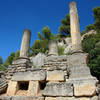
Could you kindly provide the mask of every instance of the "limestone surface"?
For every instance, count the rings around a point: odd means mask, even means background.
[[[39,90],[39,82],[37,81],[30,81],[29,83],[28,96],[36,96],[38,94]]]
[[[58,48],[57,41],[55,40],[50,40],[48,46],[49,44],[48,48],[49,46],[49,51],[48,55],[51,56],[58,56]]]
[[[40,97],[30,96],[13,96],[11,97],[5,96],[1,97],[0,98],[2,100],[44,100],[44,97]]]
[[[79,20],[78,13],[77,9],[76,4],[75,2],[71,2],[70,5],[70,23],[71,21],[70,25],[71,31],[72,45],[72,51],[75,52],[82,51],[81,40],[80,29]]]
[[[25,64],[29,63],[29,59],[21,58],[19,59],[18,59],[12,62],[12,66],[13,65]]]
[[[0,72],[0,94],[5,92],[7,87],[7,82],[5,78],[4,74],[1,70]]]
[[[31,59],[32,64],[33,62],[33,67],[36,66],[36,67],[40,67],[44,66],[44,60],[46,57],[46,55],[42,53],[37,54],[34,58],[33,56]]]
[[[62,96],[73,96],[73,88],[72,84],[63,82],[59,83],[47,83],[47,84],[43,92],[43,95],[46,96],[59,96],[57,97]]]
[[[47,71],[47,79],[45,80],[50,81],[64,81],[64,75],[65,77],[64,71],[60,70],[57,70],[53,71]]]
[[[72,97],[46,97],[45,100],[92,100],[88,97],[78,97],[80,98]],[[96,98],[95,100],[97,100]]]
[[[16,93],[18,89],[18,83],[15,81],[10,81],[8,85],[7,94],[9,96],[14,96]]]
[[[21,46],[20,53],[20,57],[28,57],[28,54],[30,46],[31,35],[31,31],[27,29],[25,29],[23,33],[23,36]]]
[[[74,95],[77,96],[92,96],[96,94],[96,85],[93,83],[83,83],[79,84],[74,84]]]
[[[15,73],[15,74],[12,78],[13,81],[31,81],[29,80],[37,81],[41,81],[46,79],[46,72],[42,70],[38,71],[31,72],[30,71],[28,72],[21,72]]]

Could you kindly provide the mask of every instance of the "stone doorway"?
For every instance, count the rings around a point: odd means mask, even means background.
[[[29,81],[18,81],[18,89],[16,93],[16,95],[27,95],[29,86]]]

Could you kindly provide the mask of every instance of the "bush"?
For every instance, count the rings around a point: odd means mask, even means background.
[[[59,56],[64,54],[64,48],[62,47],[58,47],[58,54]]]
[[[86,36],[85,37],[82,42],[83,51],[89,53],[89,61],[88,66],[90,67],[91,73],[92,75],[98,77],[96,78],[100,79],[100,34],[98,33],[99,34]]]

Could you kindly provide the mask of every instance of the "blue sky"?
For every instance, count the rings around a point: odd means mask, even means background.
[[[91,24],[95,21],[94,20],[92,9],[95,7],[100,6],[100,0],[0,0],[0,56],[2,56],[4,61],[10,54],[10,53],[14,51],[15,52],[20,49],[21,42],[23,30],[26,28],[30,29],[32,31],[31,44],[32,45],[35,40],[39,38],[38,37],[37,32],[40,32],[44,26],[48,25],[51,29],[54,34],[58,33],[58,28],[61,24],[61,19],[64,18],[67,13],[69,13],[69,4],[71,1],[75,1],[77,2],[77,6],[80,18],[80,25],[81,31],[84,30],[86,25]]]

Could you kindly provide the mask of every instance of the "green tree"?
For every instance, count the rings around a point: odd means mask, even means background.
[[[94,15],[95,21],[94,25],[97,31],[100,32],[100,7],[97,7],[93,9],[93,13]]]
[[[59,31],[61,35],[66,36],[68,34],[70,34],[70,17],[68,13],[65,18],[66,19],[62,19],[61,23],[63,24],[59,27]]]
[[[60,55],[64,55],[64,48],[62,47],[58,47],[58,53],[59,57]]]
[[[100,78],[100,34],[99,33],[95,35],[93,34],[94,35],[85,36],[84,40],[82,42],[83,51],[89,53],[89,64],[88,65],[90,68],[92,75],[96,76],[99,80]]]
[[[3,60],[1,56],[0,57],[0,69],[1,71],[5,71],[6,67],[4,67]]]
[[[39,52],[43,53],[47,52],[45,51],[48,50],[48,40],[44,39],[46,40],[36,40],[31,48],[32,54],[33,55],[35,55],[39,53]]]
[[[91,30],[95,30],[95,28],[94,24],[90,24],[86,26],[86,32],[87,32]]]
[[[54,38],[54,37],[49,27],[47,26],[46,26],[42,29],[42,33],[38,32],[38,36],[40,40],[44,40],[45,39],[50,40]]]
[[[3,64],[3,60],[1,56],[0,57],[0,65]]]
[[[15,56],[15,52],[12,52],[10,55],[10,57],[9,55],[4,64],[6,67],[7,67],[12,64],[13,59],[14,61]]]
[[[39,52],[43,53],[47,53],[48,51],[48,44],[49,40],[51,40],[55,38],[50,29],[48,26],[46,26],[42,29],[42,33],[38,32],[38,36],[40,40],[36,40],[32,46],[31,49],[31,55],[35,55],[39,53]]]
[[[20,55],[20,51],[17,51],[15,55],[14,60],[17,60],[18,59]]]

